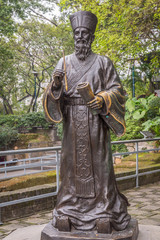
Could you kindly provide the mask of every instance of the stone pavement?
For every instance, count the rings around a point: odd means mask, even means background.
[[[131,204],[128,210],[132,217],[137,219],[140,225],[140,234],[138,239],[151,240],[149,239],[156,240],[160,240],[160,181],[159,183],[147,185],[140,187],[136,189],[136,188],[129,190],[123,192],[127,196],[130,203]],[[23,218],[16,220],[14,220],[7,222],[0,227],[0,239],[9,240],[16,240],[20,239],[22,240],[29,239],[26,234],[24,239],[22,236],[24,231],[30,233],[34,235],[31,239],[35,240],[33,239],[40,240],[35,237],[39,236],[41,231],[44,227],[46,223],[50,221],[52,217],[52,210],[47,211],[43,211],[38,213],[38,214]]]

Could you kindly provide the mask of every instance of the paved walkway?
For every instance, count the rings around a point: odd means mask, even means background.
[[[130,190],[124,191],[124,193],[128,198],[131,205],[128,209],[128,210],[132,217],[137,219],[140,225],[141,224],[142,225],[154,226],[153,228],[159,230],[154,230],[158,234],[156,238],[152,238],[154,239],[152,240],[160,240],[160,181],[159,183],[147,185],[136,189],[137,188]],[[24,227],[31,227],[37,229],[37,231],[41,231],[44,227],[46,223],[47,223],[51,220],[52,216],[52,210],[48,211],[43,211],[38,213],[38,214],[16,220],[10,221],[1,226],[0,227],[0,239],[7,239],[5,240],[11,239],[8,237],[6,238],[9,234],[17,229],[20,235],[22,231],[23,233]],[[39,227],[35,228],[35,225],[40,225]],[[142,228],[144,229],[149,227],[145,226]],[[13,237],[12,238],[14,240],[18,240]],[[147,237],[146,240],[151,239],[152,239]],[[20,229],[23,228],[22,230]]]

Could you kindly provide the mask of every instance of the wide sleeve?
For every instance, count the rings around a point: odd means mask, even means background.
[[[43,98],[43,106],[46,118],[49,122],[56,123],[58,123],[62,121],[63,119],[63,117],[61,109],[61,104],[63,89],[63,83],[62,86],[58,89],[54,88],[54,79],[48,86],[44,93]],[[63,61],[61,58],[57,65],[54,71],[57,69],[63,69]]]
[[[102,91],[97,94],[104,98],[104,107],[102,113],[100,114],[103,119],[105,122],[113,131],[117,136],[120,136],[124,134],[126,129],[125,124],[124,115],[125,117],[125,99],[122,86],[118,75],[113,65],[113,64],[109,58],[105,58],[105,60],[103,64],[104,70],[103,68],[104,76],[104,82],[105,90]]]

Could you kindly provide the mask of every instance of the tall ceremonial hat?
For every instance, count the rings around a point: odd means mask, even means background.
[[[77,28],[80,27],[84,27],[88,29],[93,33],[95,32],[96,27],[98,20],[96,16],[92,13],[88,11],[80,11],[75,13],[70,16],[70,20],[73,31]]]

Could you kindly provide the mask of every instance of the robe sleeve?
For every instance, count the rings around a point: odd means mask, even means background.
[[[48,86],[44,93],[43,98],[43,106],[46,118],[49,122],[54,123],[58,123],[62,121],[63,119],[63,117],[61,109],[61,98],[63,90],[63,83],[59,89],[54,88],[54,79]],[[63,69],[62,62],[63,64],[63,60],[61,58],[57,65],[54,71],[57,69]]]
[[[103,97],[104,101],[104,106],[102,111],[100,115],[108,126],[112,129],[115,134],[120,137],[121,136],[125,133],[125,128],[126,130],[124,117],[125,115],[125,99],[122,86],[118,75],[113,65],[113,64],[109,58],[105,58],[104,69],[103,68],[104,74],[104,80],[105,90],[98,93],[99,96]]]

